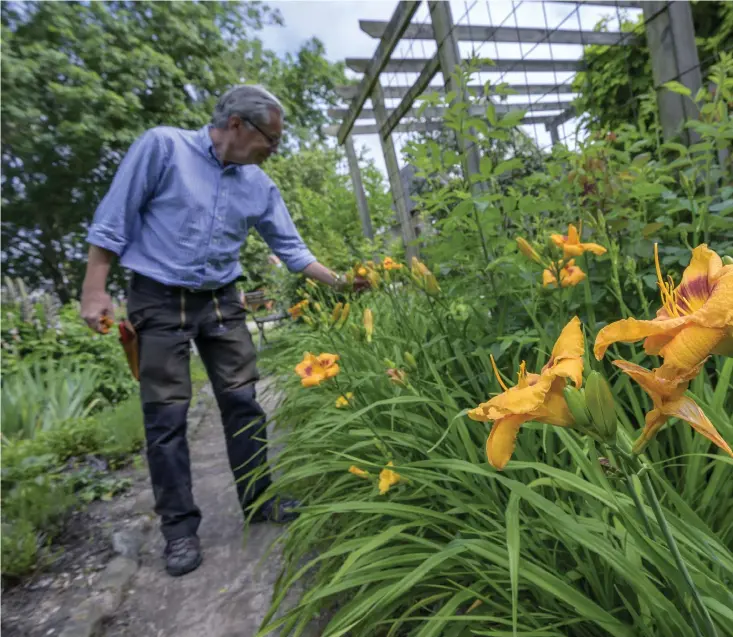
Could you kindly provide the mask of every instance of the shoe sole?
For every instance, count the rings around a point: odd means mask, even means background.
[[[193,571],[197,569],[201,564],[203,560],[203,556],[199,555],[194,563],[186,567],[182,568],[173,568],[166,566],[166,570],[168,574],[174,577],[178,577],[184,575]]]

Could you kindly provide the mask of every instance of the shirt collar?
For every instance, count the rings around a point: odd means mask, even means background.
[[[211,136],[209,131],[213,128],[213,124],[207,124],[197,131],[197,140],[200,147],[205,156],[211,161],[215,162],[218,166],[226,170],[234,170],[239,171],[241,166],[234,164],[223,166],[216,154]]]

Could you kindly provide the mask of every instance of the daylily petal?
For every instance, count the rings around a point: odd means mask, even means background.
[[[525,415],[512,415],[498,420],[494,423],[486,443],[486,451],[488,462],[498,470],[503,470],[513,454],[516,444],[516,437],[522,424],[531,419]]]
[[[678,378],[666,379],[658,374],[645,368],[630,362],[621,360],[616,360],[612,363],[618,367],[640,385],[651,398],[656,406],[660,405],[664,399],[675,398],[684,393],[687,387],[687,378]]]
[[[690,319],[697,324],[707,327],[726,328],[733,327],[733,266],[725,266],[726,272],[716,280],[709,297],[704,306],[690,315]]]
[[[679,317],[670,319],[649,321],[630,318],[614,322],[601,329],[596,338],[594,346],[594,354],[597,359],[601,360],[609,346],[616,342],[632,343],[646,337],[667,333],[689,323],[690,317]]]
[[[712,250],[705,244],[702,244],[693,249],[689,265],[684,271],[681,285],[688,285],[694,280],[700,278],[707,280],[714,280],[719,272],[723,267],[722,260],[719,255]]]
[[[606,248],[598,244],[594,243],[581,243],[580,245],[584,251],[589,251],[596,255],[602,255],[607,252]]]
[[[552,384],[553,376],[538,376],[536,381],[532,384],[524,387],[515,386],[484,403],[484,411],[490,415],[493,411],[499,417],[510,414],[527,414],[539,408]]]
[[[579,318],[575,316],[565,325],[552,349],[551,360],[558,361],[569,358],[582,358],[584,354],[584,339]]]
[[[573,426],[575,422],[569,409],[563,393],[566,381],[562,378],[558,378],[553,381],[551,389],[546,396],[543,404],[531,414],[532,419],[545,423],[558,426]]]
[[[542,278],[543,286],[547,286],[553,284],[557,282],[556,276],[548,269],[543,270]]]
[[[692,368],[708,357],[710,353],[725,337],[725,332],[721,329],[702,327],[695,325],[688,325],[662,348],[659,353],[664,359],[664,366],[673,367],[683,370]]]
[[[568,243],[563,244],[563,253],[566,258],[571,256],[574,257],[581,256],[584,251],[581,244],[577,243]]]
[[[699,433],[704,436],[733,457],[733,452],[730,447],[718,432],[699,406],[690,398],[683,396],[673,401],[667,402],[662,406],[661,411],[667,416],[674,416],[687,422]]]
[[[555,245],[562,248],[564,245],[566,241],[566,237],[562,235],[558,234],[552,234],[551,233],[550,238]]]
[[[567,243],[572,244],[578,244],[580,241],[580,237],[577,229],[574,224],[569,224],[568,228]]]
[[[645,426],[640,436],[633,445],[632,453],[640,453],[655,436],[668,419],[659,409],[655,408],[646,414],[645,419]]]
[[[577,266],[571,266],[573,267],[568,267],[561,270],[561,283],[562,287],[571,287],[579,284],[586,278],[586,274]]]
[[[321,374],[312,374],[314,375],[304,377],[300,380],[303,387],[312,387],[317,386],[326,378]]]
[[[560,361],[553,366],[550,371],[553,375],[571,380],[577,389],[582,386],[583,374],[583,362],[582,358],[576,358],[574,359],[568,359]]]

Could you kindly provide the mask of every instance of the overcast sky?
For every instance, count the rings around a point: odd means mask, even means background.
[[[378,42],[359,28],[359,19],[389,20],[397,4],[395,0],[290,0],[267,3],[281,12],[286,26],[266,28],[262,35],[265,45],[279,53],[296,52],[305,41],[315,36],[325,44],[327,58],[333,61],[342,61],[346,58],[372,58]],[[591,30],[603,16],[610,16],[609,30],[618,29],[616,7],[579,6],[570,2],[544,2],[500,0],[450,0],[454,23],[473,26],[500,25],[507,27],[529,27]],[[533,59],[578,60],[582,53],[582,47],[578,45],[468,43],[460,42],[462,56],[469,57],[473,51],[482,57],[498,59]],[[572,73],[482,73],[475,76],[476,84],[489,80],[520,84],[562,84],[572,79]],[[398,46],[392,58],[430,58],[435,52],[435,42],[418,40],[404,40]],[[376,134],[355,137],[357,148],[364,147],[384,172],[382,152]],[[383,86],[409,86],[416,80],[417,73],[388,73],[381,76]],[[511,96],[509,102],[556,102],[572,99],[572,94],[544,96]],[[542,148],[550,145],[550,139],[542,124],[524,127]],[[423,2],[413,18],[413,23],[430,24],[427,3]],[[408,138],[408,134],[394,134],[398,153]],[[559,134],[573,137],[574,124],[571,120]],[[432,84],[440,86],[443,77],[438,73]],[[395,107],[399,100],[387,100],[387,109]],[[638,9],[626,12],[631,18],[639,14]],[[539,114],[557,114],[562,107]],[[358,124],[373,124],[372,120],[359,120]],[[360,78],[359,74],[347,71],[351,77]],[[365,108],[372,108],[368,101]]]

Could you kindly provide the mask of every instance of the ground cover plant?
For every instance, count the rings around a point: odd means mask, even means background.
[[[479,192],[458,173],[459,155],[427,139],[411,150],[413,160],[432,185],[419,204],[437,230],[421,245],[421,261],[407,263],[385,256],[355,264],[352,274],[369,279],[369,291],[339,297],[305,281],[291,307],[292,320],[262,364],[276,375],[286,397],[276,415],[285,449],[273,467],[281,474],[269,494],[297,495],[304,509],[283,540],[287,562],[262,633],[300,634],[317,613],[330,615],[324,635],[724,636],[733,634],[733,461],[733,231],[733,173],[729,156],[733,78],[731,57],[722,56],[709,78],[716,90],[699,93],[700,119],[687,124],[700,137],[691,148],[665,141],[630,123],[587,139],[575,152],[557,147],[539,170],[525,170],[521,161],[489,158],[493,142],[511,143],[515,120],[496,118],[484,132],[459,104],[445,119],[457,134],[478,135],[486,152],[481,177],[490,186]],[[308,582],[298,604],[283,615],[277,612],[291,586]]]

